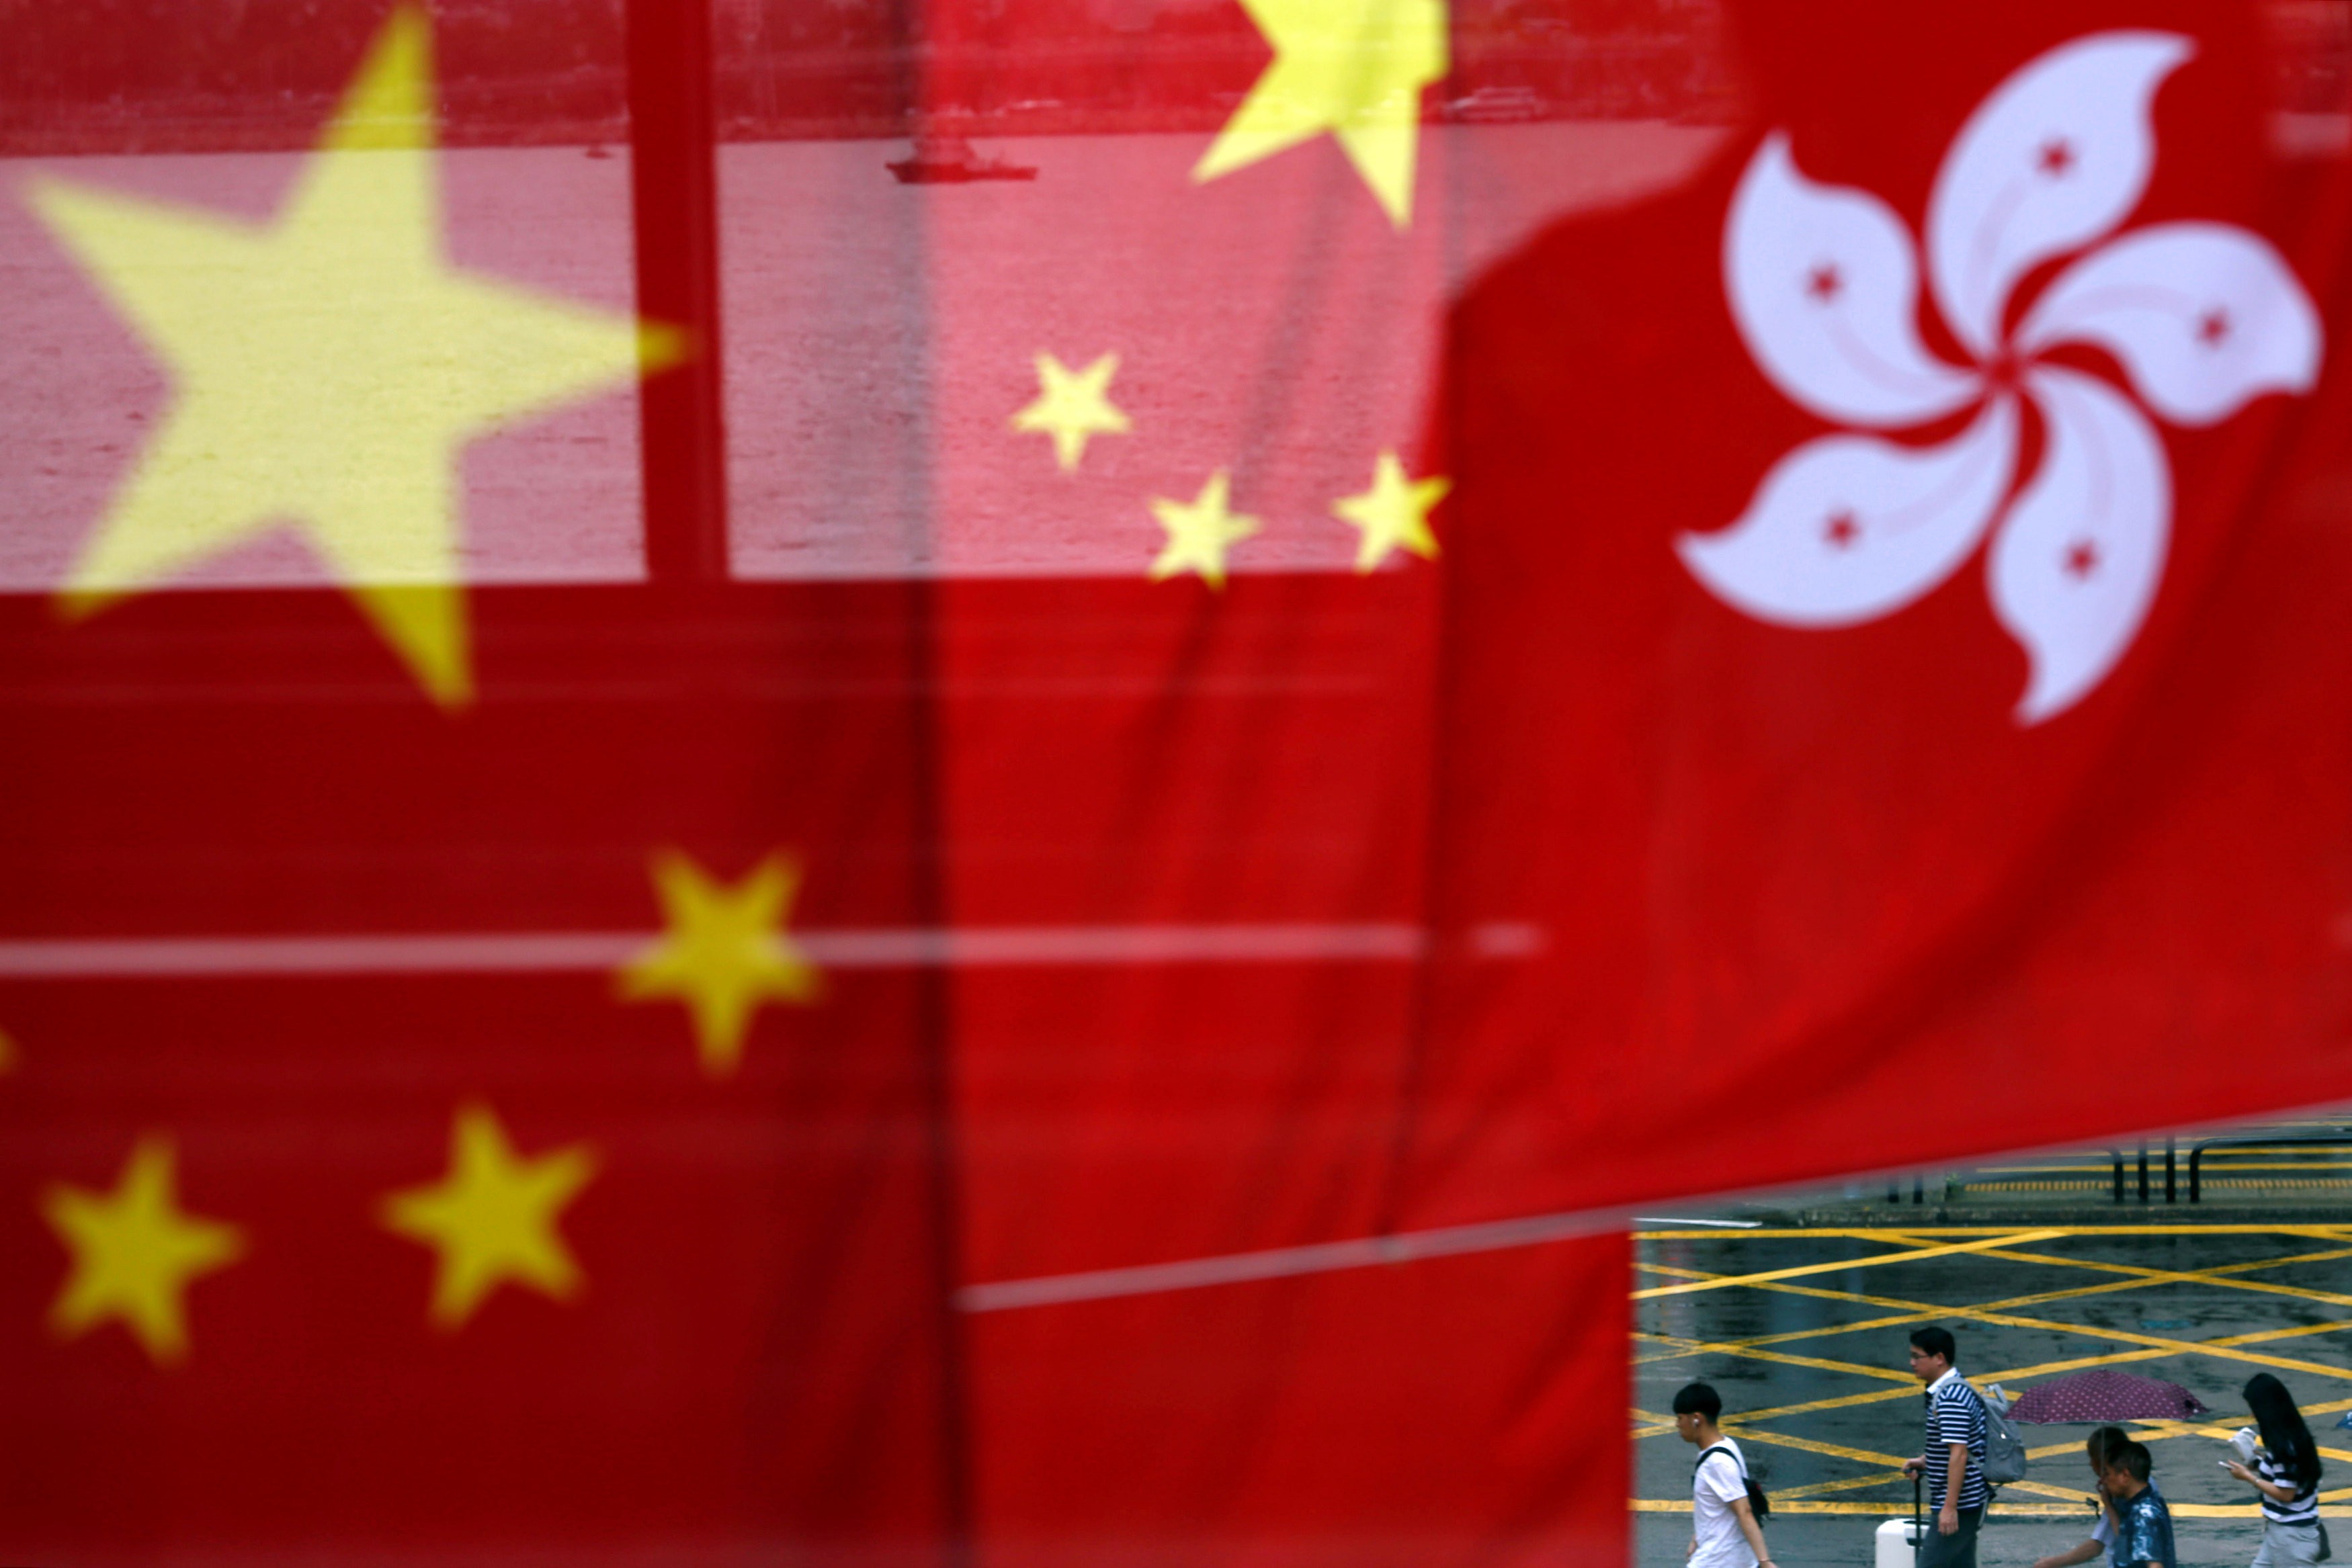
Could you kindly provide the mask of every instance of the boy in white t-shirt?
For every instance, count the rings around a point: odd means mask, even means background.
[[[1722,1402],[1714,1388],[1703,1383],[1693,1383],[1675,1394],[1672,1406],[1679,1437],[1701,1449],[1694,1475],[1694,1536],[1687,1553],[1689,1568],[1774,1568],[1748,1498],[1746,1463],[1736,1443],[1724,1437],[1718,1426]]]

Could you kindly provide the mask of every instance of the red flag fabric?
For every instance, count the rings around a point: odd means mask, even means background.
[[[16,794],[5,875],[22,894],[5,949],[9,956],[0,1372],[15,1404],[0,1508],[7,1554],[30,1562],[183,1561],[192,1556],[733,1558],[782,1542],[882,1554],[932,1550],[947,1533],[950,1338],[920,971],[826,962],[823,1006],[769,1010],[731,1074],[706,1071],[683,1008],[619,999],[613,975],[660,936],[648,851],[670,844],[732,885],[782,841],[800,846],[804,883],[794,922],[856,931],[921,928],[911,842],[904,589],[818,601],[793,591],[697,607],[624,591],[507,590],[480,596],[481,702],[454,723],[351,631],[336,598],[159,596],[129,627],[66,636],[38,601],[10,609],[9,747],[40,762]],[[166,1210],[234,1230],[234,1255],[180,1276],[149,1274],[177,1335],[151,1333],[127,1292],[86,1324],[59,1310],[103,1248],[58,1228],[59,1196],[110,1205],[146,1149],[169,1159]],[[469,1238],[488,1271],[478,1296],[443,1303]],[[498,1240],[534,1235],[570,1267],[541,1271]],[[468,1184],[467,1123],[506,1151]],[[483,1206],[436,1228],[434,1189]],[[571,1159],[576,1190],[531,1196]],[[626,698],[650,661],[664,678]]]
[[[1673,196],[1554,227],[1477,285],[1456,314],[1444,427],[1454,480],[1437,847],[1439,928],[1454,939],[1432,1042],[1430,1136],[1459,1215],[1605,1204],[2209,1118],[2277,1103],[2282,1085],[2249,1061],[2294,1062],[2293,1098],[2316,1102],[2352,1086],[2345,1024],[2344,652],[2328,611],[2346,570],[2330,499],[2341,486],[2342,162],[2306,156],[2275,89],[2298,78],[2242,8],[2091,5],[1925,12],[1754,6],[1745,16],[1761,122]],[[1528,963],[1481,962],[1481,936],[1537,946]]]

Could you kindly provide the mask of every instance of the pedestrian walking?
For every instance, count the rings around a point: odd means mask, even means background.
[[[2101,1489],[2113,1510],[2115,1538],[2109,1552],[2112,1568],[2179,1568],[2169,1509],[2151,1483],[2152,1469],[2148,1448],[2133,1439],[2112,1446],[2107,1467],[2102,1477]]]
[[[2096,1492],[2095,1522],[2089,1536],[2068,1552],[2038,1559],[2032,1568],[2074,1568],[2108,1553],[2116,1535],[2114,1517],[2108,1508],[2105,1490],[2105,1479],[2114,1450],[2129,1438],[2123,1427],[2109,1425],[2096,1427],[2085,1440],[2085,1449]]]
[[[2267,1372],[2255,1375],[2244,1386],[2243,1396],[2258,1428],[2260,1441],[2251,1454],[2252,1467],[2239,1460],[2222,1460],[2223,1468],[2238,1479],[2252,1485],[2261,1495],[2263,1521],[2262,1542],[2252,1561],[2252,1568],[2304,1568],[2321,1561],[2326,1551],[2325,1532],[2318,1517],[2316,1496],[2322,1468],[2315,1440],[2290,1395],[2279,1379]]]
[[[1692,1383],[1675,1395],[1672,1406],[1679,1437],[1700,1448],[1693,1479],[1694,1534],[1686,1553],[1689,1568],[1773,1568],[1751,1497],[1753,1490],[1738,1445],[1720,1432],[1721,1400],[1716,1390],[1705,1383]]]
[[[1926,1384],[1926,1442],[1922,1456],[1905,1463],[1906,1476],[1926,1475],[1935,1527],[1924,1535],[1918,1568],[1976,1568],[1978,1534],[1990,1491],[1982,1473],[1987,1442],[1983,1399],[1957,1372],[1955,1338],[1941,1326],[1928,1325],[1913,1332],[1909,1343],[1909,1370]]]

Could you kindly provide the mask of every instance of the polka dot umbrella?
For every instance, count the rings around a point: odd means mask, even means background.
[[[2172,1383],[2103,1368],[2040,1382],[2019,1394],[2009,1414],[2012,1421],[2038,1424],[2184,1419],[2208,1414],[2208,1407],[2185,1387]]]

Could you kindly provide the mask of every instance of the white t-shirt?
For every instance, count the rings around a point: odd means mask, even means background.
[[[1695,1550],[1688,1560],[1689,1568],[1754,1568],[1759,1562],[1741,1530],[1731,1502],[1746,1500],[1745,1461],[1735,1442],[1719,1437],[1695,1471],[1693,1486]]]

